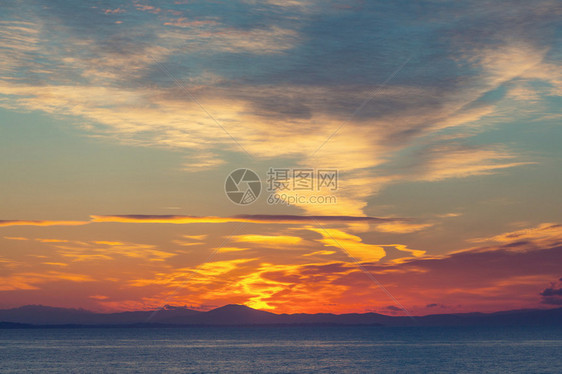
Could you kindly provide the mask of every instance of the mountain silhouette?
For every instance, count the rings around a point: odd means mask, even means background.
[[[272,324],[277,323],[276,320],[277,315],[273,313],[254,309],[243,305],[230,304],[225,306],[217,308],[203,314],[200,318],[207,324],[218,324],[223,325],[233,324],[237,325],[258,324]]]
[[[391,316],[375,313],[332,314],[328,313],[308,314],[279,314],[253,309],[247,306],[230,304],[205,312],[193,310],[183,307],[166,306],[157,311],[135,311],[111,313],[98,313],[82,309],[62,308],[37,305],[30,305],[17,308],[0,310],[0,328],[67,325],[102,326],[207,326],[262,325],[368,325],[401,326],[458,326],[495,325],[505,326],[510,325],[562,325],[562,308],[548,309],[515,310],[492,313],[474,313],[440,314],[413,317]]]

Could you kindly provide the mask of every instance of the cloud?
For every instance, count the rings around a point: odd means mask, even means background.
[[[189,286],[188,293],[195,293],[199,292],[200,297],[202,293],[222,292],[213,287],[219,285],[224,286],[227,282],[230,273],[239,269],[249,262],[255,261],[252,259],[235,259],[231,260],[216,261],[204,263],[199,266],[180,268],[170,272],[160,272],[156,273],[154,278],[142,278],[130,280],[129,284],[134,287],[142,287],[154,285],[163,285],[169,288],[175,288]]]
[[[442,218],[449,218],[458,217],[462,215],[462,213],[457,213],[451,212],[453,213],[449,213],[441,214],[437,215],[437,217]]]
[[[364,222],[369,223],[403,221],[403,218],[386,218],[362,216],[314,216],[292,215],[239,215],[227,217],[209,216],[160,215],[92,215],[90,221],[23,220],[0,220],[0,227],[19,226],[76,226],[87,225],[91,223],[162,223],[179,224],[202,223],[226,223],[239,222],[273,224],[287,224],[310,223],[318,222],[325,223],[360,223]],[[58,240],[56,239],[36,239],[39,240]],[[15,239],[12,237],[4,237],[8,239]],[[193,237],[185,237],[190,239]]]
[[[182,237],[186,239],[200,241],[204,240],[209,236],[206,234],[203,234],[199,235],[183,235]]]
[[[164,25],[169,26],[174,26],[184,28],[191,28],[209,26],[214,26],[218,24],[216,21],[212,20],[189,20],[188,18],[182,17],[180,18],[174,19],[173,21],[165,22]]]
[[[205,234],[201,234],[203,235],[182,235],[182,238],[186,239],[184,240],[173,240],[172,242],[179,245],[184,246],[192,246],[205,245],[204,240],[209,236]]]
[[[105,9],[104,12],[106,14],[115,14],[124,13],[125,11],[126,10],[119,8],[111,9],[107,8],[109,9]]]
[[[533,70],[542,64],[548,49],[547,47],[542,47],[524,42],[518,41],[511,41],[498,48],[489,47],[478,51],[479,53],[470,58],[482,67],[486,74],[485,78],[490,86],[496,87],[509,81],[525,75],[528,71]]]
[[[433,304],[428,304],[427,303],[426,308],[435,308],[437,307],[442,308],[446,308],[446,306],[442,304],[432,303]]]
[[[199,171],[207,170],[209,169],[225,163],[226,162],[217,155],[217,154],[209,152],[204,152],[194,155],[190,156],[186,156],[186,162],[184,162],[182,166],[184,170],[192,172]]]
[[[295,245],[301,242],[303,238],[293,236],[279,235],[271,235],[273,236],[265,235],[240,235],[236,236],[232,236],[232,241],[239,242],[256,243],[264,245],[275,246]]]
[[[332,228],[324,230],[311,227],[300,227],[294,229],[309,231],[318,236],[297,242],[291,236],[287,243],[302,245],[303,256],[279,256],[275,253],[261,252],[259,258],[250,256],[252,250],[271,243],[283,250],[286,243],[276,244],[275,235],[239,236],[248,245],[225,247],[222,254],[233,258],[186,266],[184,258],[174,252],[164,251],[153,245],[130,243],[123,240],[97,240],[85,242],[49,243],[34,244],[49,246],[49,257],[43,256],[39,259],[42,271],[20,271],[22,264],[6,268],[13,273],[4,276],[1,281],[12,290],[41,289],[54,281],[87,282],[119,281],[122,286],[111,295],[112,308],[131,306],[147,308],[157,306],[179,287],[181,291],[169,298],[172,305],[193,305],[238,303],[279,312],[353,312],[385,309],[391,301],[367,275],[342,253],[341,246],[361,263],[363,267],[412,313],[427,313],[445,303],[448,311],[493,311],[501,309],[555,305],[562,287],[550,280],[560,278],[558,263],[562,262],[559,232],[553,228],[554,224],[543,224],[532,228],[496,235],[503,240],[491,245],[472,248],[437,256],[411,249],[403,244],[365,244],[360,237]],[[382,261],[390,247],[407,255],[397,260]],[[119,280],[106,271],[99,272],[97,265],[107,269],[119,269]],[[44,271],[55,266],[64,266],[68,273]],[[101,285],[95,285],[90,295],[98,295]],[[135,272],[128,268],[128,263],[135,263]],[[191,240],[200,240],[199,234]]]
[[[496,247],[484,247],[465,250],[441,256],[423,256],[396,263],[362,263],[407,309],[423,314],[428,309],[445,306],[441,303],[423,303],[424,300],[447,300],[450,305],[466,305],[462,307],[446,307],[452,311],[456,309],[460,311],[495,311],[508,308],[537,307],[540,301],[536,296],[546,280],[559,273],[558,265],[562,259],[562,251],[557,239],[552,237],[549,245],[538,249],[528,242],[525,246],[535,249],[528,251],[515,250],[509,244]],[[300,298],[300,293],[292,290],[312,287],[308,283],[311,277],[322,287],[338,286],[324,301],[338,306],[333,309],[349,307],[368,309],[375,305],[384,308],[387,297],[380,294],[377,285],[352,263],[332,262],[273,267],[268,271],[260,273],[260,277],[284,286],[284,291],[259,298],[261,302],[275,307],[276,311],[293,310],[323,310],[310,300]],[[545,294],[558,293],[558,287],[549,287]]]
[[[559,282],[554,282],[547,288],[543,290],[540,294],[542,297],[542,303],[549,305],[562,305],[562,277],[557,281]]]
[[[0,291],[29,290],[35,290],[39,289],[38,285],[43,283],[63,281],[78,282],[93,282],[96,280],[89,275],[52,271],[48,271],[43,273],[25,272],[8,275],[4,276],[0,276]]]
[[[145,244],[110,241],[93,241],[89,242],[77,241],[68,241],[68,243],[60,244],[53,244],[57,249],[57,254],[74,262],[87,261],[110,261],[120,257],[151,261],[156,261],[161,262],[177,255],[175,253],[163,250],[154,245]]]
[[[42,220],[0,220],[0,227],[17,226],[76,226],[85,225],[90,222],[84,221],[64,221]]]
[[[376,225],[376,230],[379,231],[393,233],[411,233],[420,231],[433,226],[434,225],[429,223],[425,224],[417,224],[402,222],[387,222],[389,223],[384,223]]]
[[[156,215],[91,215],[92,222],[139,223],[167,223],[178,224],[201,223],[223,223],[242,222],[253,223],[276,224],[315,223],[316,222],[326,223],[381,222],[388,222],[404,220],[400,218],[383,218],[362,216],[310,216],[288,215],[240,215],[227,217],[205,216]]]
[[[336,251],[324,250],[319,250],[321,251],[317,251],[310,253],[305,254],[302,256],[317,256],[332,255],[336,253]]]
[[[453,178],[463,178],[476,175],[487,175],[496,173],[500,170],[526,165],[535,164],[535,162],[513,162],[515,156],[509,153],[493,149],[478,148],[449,144],[445,146],[438,146],[426,149],[419,156],[423,161],[420,162],[415,172],[419,176],[413,178],[426,181],[438,181]]]
[[[262,29],[258,28],[250,30],[242,30],[231,28],[221,28],[214,30],[205,30],[201,31],[200,24],[195,26],[192,33],[169,31],[164,34],[164,38],[176,39],[181,40],[187,47],[194,51],[202,51],[214,54],[218,52],[224,52],[237,53],[250,52],[256,54],[275,54],[293,48],[298,41],[298,33],[293,30],[285,29],[275,26],[270,26]],[[208,27],[214,24],[207,23]]]
[[[348,287],[331,283],[329,277],[324,277],[311,273],[307,273],[304,267],[296,265],[278,265],[267,263],[261,263],[256,272],[244,277],[240,278],[231,285],[232,290],[241,289],[246,295],[246,302],[249,306],[262,309],[268,309],[278,311],[284,309],[278,307],[285,303],[289,308],[285,309],[296,311],[306,310],[306,305],[315,300],[323,300],[323,302],[330,300],[333,296],[345,291]]]
[[[44,243],[64,243],[68,242],[68,240],[62,239],[45,239],[39,238],[34,240]]]
[[[543,296],[562,296],[562,289],[560,288],[558,289],[548,288],[541,292],[542,297]]]
[[[389,306],[387,306],[386,309],[392,312],[402,312],[402,309],[398,307],[391,305]]]
[[[7,54],[0,77],[0,105],[10,109],[33,110],[76,118],[91,135],[141,146],[173,148],[187,153],[184,169],[191,172],[211,169],[232,159],[224,153],[241,151],[192,98],[196,98],[252,156],[266,159],[283,158],[308,166],[322,163],[343,170],[337,206],[319,205],[298,206],[308,214],[364,215],[368,198],[395,181],[427,180],[432,181],[495,173],[531,162],[496,146],[460,150],[455,144],[424,148],[425,163],[409,170],[407,175],[381,175],[374,169],[381,167],[446,129],[486,131],[499,118],[501,99],[491,101],[487,95],[515,80],[548,81],[553,95],[562,87],[558,63],[547,60],[553,46],[551,31],[560,7],[550,2],[541,2],[532,9],[526,4],[510,3],[510,12],[502,12],[496,4],[484,4],[480,13],[464,5],[433,3],[419,12],[405,13],[395,6],[383,7],[376,3],[333,13],[333,9],[310,2],[269,2],[254,6],[249,2],[235,2],[240,12],[218,12],[217,5],[192,5],[188,15],[179,4],[171,4],[166,9],[141,3],[132,7],[86,12],[73,6],[68,9],[29,7],[25,22],[7,20],[0,25]],[[394,28],[386,22],[399,16],[402,24],[419,24],[424,19],[422,28]],[[129,25],[125,29],[107,20],[118,14]],[[409,63],[386,84],[381,84],[410,56]],[[451,36],[441,43],[430,42],[445,34]],[[311,156],[329,136],[334,135],[316,155]],[[48,21],[49,17],[59,20],[56,28]],[[311,8],[325,16],[311,17]],[[523,96],[522,90],[513,89],[512,95]],[[34,30],[37,19],[41,32]]]
[[[161,8],[158,8],[154,6],[143,4],[138,4],[138,3],[134,5],[138,10],[143,11],[145,11],[156,14],[161,12]]]
[[[308,230],[322,234],[322,239],[317,240],[327,246],[334,247],[343,251],[357,259],[363,261],[370,261],[374,262],[378,261],[384,257],[386,253],[382,247],[378,245],[372,245],[363,243],[361,238],[355,235],[349,234],[337,229],[325,228],[317,228],[309,227]]]
[[[522,248],[525,248],[524,244],[530,243],[534,243],[540,247],[552,245],[553,239],[562,242],[562,225],[555,223],[543,223],[535,227],[504,233],[486,238],[477,238],[470,240],[473,242],[480,243],[493,241],[491,242],[518,244],[518,243],[522,244]]]
[[[416,232],[431,226],[431,224],[418,224],[407,218],[375,217],[368,216],[320,215],[266,215],[262,214],[250,215],[239,215],[222,217],[216,216],[157,215],[136,215],[90,215],[90,221],[50,221],[28,220],[12,220],[0,221],[0,227],[15,226],[75,226],[106,223],[155,224],[172,224],[176,225],[199,224],[212,224],[234,223],[238,222],[258,224],[301,225],[346,225],[351,231],[361,232],[368,231],[371,225],[378,231],[393,233],[409,233]],[[174,240],[173,243],[183,246],[196,246],[205,244],[202,240],[204,236],[185,236],[180,240]],[[65,239],[35,239],[45,243],[64,243]],[[265,244],[266,237],[262,238]],[[110,244],[101,242],[98,244]]]
[[[251,248],[237,247],[221,247],[219,248],[218,249],[219,253],[226,253],[237,252],[246,251],[250,249]]]
[[[307,216],[285,215],[239,215],[238,217],[245,219],[270,223],[299,223],[303,222],[307,223],[316,221],[324,223],[329,223],[333,222],[336,223],[359,222],[382,222],[403,220],[400,218],[387,218],[363,216]]]
[[[48,265],[63,267],[67,267],[68,265],[67,263],[57,262],[44,262],[41,264]]]
[[[404,258],[398,258],[392,261],[399,263],[397,262],[400,262],[407,261],[409,258],[414,257],[421,257],[425,255],[427,251],[421,250],[411,249],[406,246],[407,245],[396,244],[393,244],[389,245],[381,245],[384,247],[392,247],[399,251],[404,252],[410,253],[412,255]]]
[[[190,14],[172,18],[168,15],[179,10],[171,6],[163,19],[146,13],[126,31],[91,18],[77,8],[71,8],[91,33],[56,32],[49,22],[41,22],[41,33],[34,29],[34,22],[3,22],[11,62],[0,87],[6,107],[84,118],[91,134],[142,146],[169,147],[187,152],[185,169],[191,171],[207,170],[227,161],[224,151],[240,151],[185,92],[172,83],[176,78],[254,156],[266,158],[286,157],[303,164],[325,163],[342,169],[342,185],[338,193],[338,204],[299,206],[308,214],[364,215],[368,199],[393,182],[419,180],[432,181],[491,174],[531,163],[496,145],[465,147],[450,143],[424,147],[416,159],[423,160],[402,175],[391,173],[384,178],[374,169],[385,165],[429,136],[451,128],[481,129],[490,125],[489,118],[498,112],[498,101],[484,100],[485,95],[514,80],[542,80],[555,86],[560,80],[556,62],[546,62],[549,53],[548,22],[538,29],[532,20],[552,20],[560,7],[543,1],[534,10],[523,4],[510,4],[512,9],[507,15],[491,3],[482,7],[492,12],[476,12],[462,5],[431,4],[413,19],[394,7],[382,8],[376,4],[364,4],[362,11],[347,10],[344,16],[312,17],[281,7],[277,1],[254,8],[245,3],[236,4],[247,11],[235,16],[223,11],[219,17],[209,8],[194,6]],[[418,53],[384,88],[380,83],[412,52],[410,44],[396,43],[412,36],[414,44],[444,32],[452,38],[442,45],[424,45],[427,55]],[[32,63],[40,54],[51,79],[14,81],[18,67]],[[405,23],[426,20],[422,32],[411,33],[408,28],[384,34],[374,25],[400,15]],[[61,21],[61,29],[77,31],[73,21],[49,8],[50,14]],[[53,47],[49,40],[60,40],[81,54],[72,54]],[[309,156],[344,123],[344,126],[315,157]],[[137,4],[138,11],[157,10],[154,6]],[[41,15],[41,9],[30,7],[28,16]],[[354,110],[369,98],[370,102],[355,114]],[[276,22],[265,22],[273,13]],[[321,14],[332,11],[314,7]],[[306,2],[290,2],[300,8]],[[462,25],[455,21],[462,12]],[[210,54],[218,55],[208,64]],[[374,16],[367,22],[363,14]],[[137,12],[131,7],[126,14]],[[162,66],[175,78],[168,76]]]

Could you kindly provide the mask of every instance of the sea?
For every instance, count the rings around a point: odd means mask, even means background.
[[[5,373],[319,373],[562,373],[562,327],[423,327],[337,326],[290,326],[286,327],[205,327],[173,328],[62,328],[0,329],[0,372]]]

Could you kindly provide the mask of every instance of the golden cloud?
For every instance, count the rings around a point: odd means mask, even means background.
[[[0,220],[0,227],[17,226],[76,226],[85,225],[89,223],[88,221],[64,221],[42,220]]]
[[[270,245],[294,245],[300,243],[302,240],[302,238],[293,236],[277,235],[239,235],[237,236],[233,236],[231,240],[238,242],[243,242],[263,244]]]

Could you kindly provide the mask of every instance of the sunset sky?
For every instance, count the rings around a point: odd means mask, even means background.
[[[227,304],[240,304],[277,313],[364,312],[404,315],[557,307],[562,305],[562,6],[561,1],[362,1],[358,0],[76,1],[3,0],[0,11],[0,309],[35,304],[106,311],[155,309],[167,304],[207,310]],[[256,201],[242,206],[231,202],[225,192],[225,181],[233,169],[249,168],[261,177],[261,193]],[[288,178],[289,189],[268,191],[268,170],[313,169],[315,190],[297,190],[294,178]],[[318,170],[337,170],[337,188],[318,188]],[[285,193],[277,205],[267,200],[276,193]],[[304,199],[294,205],[281,204],[296,195]],[[327,203],[310,202],[310,196],[334,199]]]

